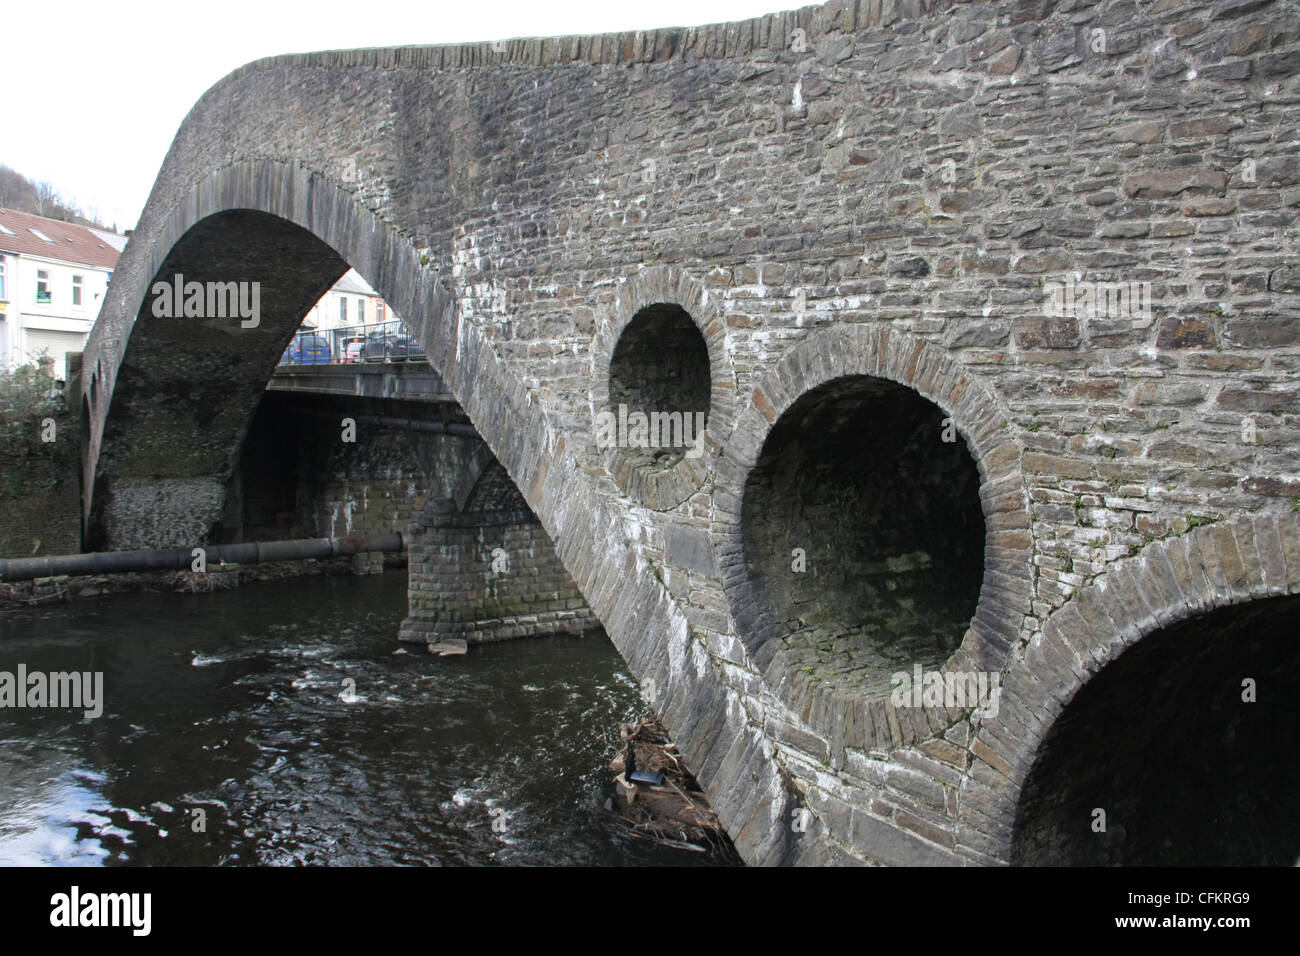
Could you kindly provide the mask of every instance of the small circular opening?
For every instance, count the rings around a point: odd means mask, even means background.
[[[711,398],[710,364],[706,341],[690,315],[681,306],[661,302],[640,309],[624,330],[615,346],[609,369],[609,408],[605,410],[601,444],[617,446],[637,467],[669,468],[681,461],[702,435],[707,424]]]

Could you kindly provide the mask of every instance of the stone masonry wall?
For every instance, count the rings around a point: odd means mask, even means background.
[[[490,465],[463,511],[447,498],[432,503],[411,529],[408,562],[410,578],[410,612],[399,633],[403,641],[433,642],[446,637],[465,639],[471,644],[559,633],[577,634],[600,627],[579,590],[557,557],[552,542],[500,465]]]
[[[405,530],[433,498],[466,495],[465,483],[473,480],[491,455],[475,435],[422,430],[421,425],[465,424],[463,414],[454,405],[268,393],[262,402],[241,451],[239,468],[228,488],[222,532],[232,540],[263,540],[293,536],[317,537]]]
[[[56,441],[47,443],[41,441],[41,419],[0,423],[0,559],[77,553],[81,551],[80,462],[76,450],[78,420],[73,414],[61,414],[54,419]]]
[[[402,639],[416,641],[452,636],[478,642],[557,633],[579,633],[599,626],[578,589],[558,560],[553,543],[505,472],[478,437],[466,431],[463,413],[453,404],[267,393],[241,450],[241,464],[228,489],[222,537],[256,540],[397,531],[407,536],[410,614],[401,631]],[[359,556],[354,566],[382,570],[375,556]],[[420,426],[452,427],[454,431],[424,431]]]

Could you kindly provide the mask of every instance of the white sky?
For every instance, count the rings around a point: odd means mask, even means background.
[[[8,92],[0,101],[0,162],[38,181],[49,181],[66,198],[122,230],[133,227],[180,122],[204,91],[236,67],[263,56],[331,49],[427,44],[687,26],[738,20],[800,6],[798,0],[657,0],[647,5],[571,0],[551,6],[543,0],[472,0],[417,2],[410,0],[332,0],[287,4],[274,0],[198,3],[188,0],[161,2],[26,1],[7,3],[0,25],[3,36],[3,80]]]

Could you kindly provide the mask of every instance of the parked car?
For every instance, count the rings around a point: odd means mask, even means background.
[[[363,350],[363,360],[367,362],[392,362],[425,359],[425,351],[409,334],[402,332],[374,332],[367,336]]]
[[[341,361],[346,364],[360,363],[362,360],[364,344],[363,340],[359,339],[344,342],[344,347],[343,356]]]
[[[296,336],[286,350],[281,360],[281,364],[294,365],[312,365],[329,364],[331,360],[331,349],[326,338],[316,334],[304,333]]]

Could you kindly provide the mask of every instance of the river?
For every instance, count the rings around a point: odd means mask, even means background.
[[[406,599],[406,575],[309,577],[201,595],[136,593],[0,615],[0,671],[102,671],[105,710],[94,720],[68,709],[0,709],[0,865],[720,865],[731,859],[665,847],[626,835],[605,809],[610,761],[619,725],[643,712],[635,681],[604,635],[531,639],[473,648],[466,657],[434,657],[415,644],[407,655],[393,655]]]

